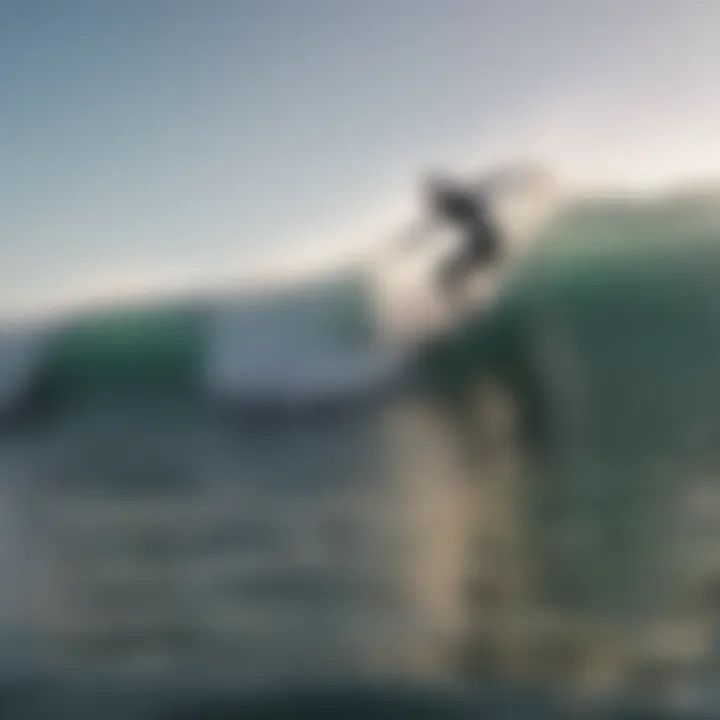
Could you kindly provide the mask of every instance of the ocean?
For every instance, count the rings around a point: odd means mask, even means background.
[[[559,209],[492,307],[411,345],[392,344],[377,328],[373,294],[361,272],[261,295],[196,299],[96,310],[35,329],[13,328],[0,337],[0,462],[1,562],[0,622],[7,675],[58,688],[138,687],[211,692],[333,683],[418,683],[424,687],[509,687],[516,698],[526,686],[581,698],[639,698],[687,712],[711,702],[720,614],[720,486],[717,481],[720,439],[720,194],[696,188],[655,198],[598,197],[573,201]]]

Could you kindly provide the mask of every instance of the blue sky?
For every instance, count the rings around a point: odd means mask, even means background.
[[[399,199],[426,168],[481,165],[496,157],[540,154],[578,178],[654,179],[720,171],[720,103],[715,100],[720,57],[716,39],[720,5],[699,0],[179,0],[0,0],[0,305],[7,306],[86,292],[122,292],[125,286],[196,277],[225,279],[243,273],[259,259],[311,247],[323,251],[393,227]]]

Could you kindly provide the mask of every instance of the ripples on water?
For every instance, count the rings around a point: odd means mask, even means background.
[[[13,580],[3,587],[3,622],[10,638],[7,666],[68,683],[95,686],[118,681],[184,688],[311,684],[317,682],[393,680],[398,682],[533,685],[584,692],[692,691],[711,665],[712,596],[697,604],[698,586],[711,590],[718,495],[708,477],[687,475],[687,492],[671,488],[678,469],[658,461],[652,467],[592,463],[575,439],[550,475],[525,453],[515,405],[500,385],[479,386],[466,410],[416,397],[343,415],[253,419],[222,417],[188,402],[119,398],[78,407],[60,422],[9,436],[2,443],[4,574]]]
[[[591,257],[548,289],[541,271],[503,320],[482,370],[472,341],[428,360],[459,384],[453,392],[418,391],[361,405],[284,413],[256,407],[241,413],[220,412],[190,397],[124,393],[92,395],[44,420],[27,421],[0,439],[0,561],[4,666],[15,683],[5,696],[21,717],[47,717],[54,709],[77,716],[160,717],[158,707],[174,708],[167,717],[217,717],[231,689],[237,696],[223,717],[282,717],[304,706],[311,717],[540,717],[576,717],[573,703],[653,701],[686,718],[700,708],[713,714],[720,611],[720,488],[717,477],[720,434],[716,292],[717,264],[713,257],[702,265],[666,263],[677,282],[669,285],[654,269],[603,275]],[[254,716],[250,692],[269,688],[275,705]],[[302,700],[277,693],[290,687],[302,688]]]

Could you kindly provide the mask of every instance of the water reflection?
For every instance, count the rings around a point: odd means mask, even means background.
[[[672,464],[618,462],[608,453],[594,455],[578,438],[583,422],[555,426],[566,452],[554,454],[552,463],[530,454],[517,399],[503,383],[479,383],[463,407],[414,395],[384,408],[368,408],[345,424],[285,418],[274,432],[256,436],[193,405],[168,407],[130,401],[73,418],[64,425],[5,440],[2,451],[9,522],[2,524],[7,551],[7,573],[17,581],[3,590],[5,631],[24,637],[30,666],[59,677],[258,685],[266,682],[390,678],[436,681],[539,683],[576,692],[691,693],[718,667],[712,651],[720,612],[716,551],[720,528],[720,497],[710,468],[693,474],[685,464],[682,484]]]

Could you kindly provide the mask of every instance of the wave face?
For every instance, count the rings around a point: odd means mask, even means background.
[[[294,399],[362,395],[394,381],[402,366],[401,357],[382,343],[368,278],[361,271],[271,293],[203,303],[181,303],[99,312],[74,319],[60,328],[22,335],[4,334],[0,378],[0,406],[10,410],[26,399],[63,401],[89,393],[132,390],[207,395],[221,399]],[[478,312],[444,337],[415,348],[412,360],[422,379],[436,386],[461,386],[491,364],[509,364],[525,329],[553,326],[552,332],[592,346],[593,362],[612,355],[618,344],[611,335],[634,334],[634,345],[654,332],[662,333],[682,314],[711,313],[720,267],[717,241],[720,219],[715,199],[698,193],[655,201],[608,199],[572,203],[555,218],[505,289],[493,313]],[[648,359],[651,370],[659,362]]]
[[[593,338],[596,360],[618,347],[610,335],[641,321],[644,337],[663,330],[683,313],[699,313],[695,317],[708,319],[718,300],[717,281],[720,274],[720,196],[712,203],[679,196],[656,201],[598,199],[569,205],[544,232],[523,272],[517,274],[490,317],[475,316],[426,353],[425,363],[428,372],[460,381],[463,372],[476,373],[479,362],[497,355],[506,340],[532,326],[534,333],[551,323],[554,331],[568,333],[576,340]]]

